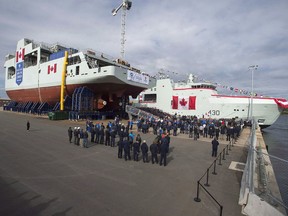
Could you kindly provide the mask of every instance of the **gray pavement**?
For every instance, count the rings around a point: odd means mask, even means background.
[[[94,145],[86,149],[68,143],[67,126],[78,126],[82,123],[63,121],[49,121],[48,119],[35,116],[0,111],[1,126],[0,133],[0,215],[56,215],[71,215],[130,216],[165,215],[169,216],[192,215],[220,215],[219,208],[203,189],[199,190],[201,202],[195,202],[197,184],[197,180],[203,175],[214,159],[211,155],[211,140],[202,138],[198,141],[190,140],[187,135],[172,136],[170,146],[171,150],[168,156],[168,163],[166,167],[160,166],[156,164],[130,161],[117,158],[117,148],[108,147],[103,145]],[[216,165],[217,176],[210,173],[208,190],[224,208],[223,215],[241,215],[241,207],[238,202],[242,172],[229,169],[231,161],[246,162],[246,152],[242,145],[235,145],[229,153],[222,166]],[[141,135],[150,144],[155,136],[151,134]],[[219,152],[226,146],[226,142],[220,140]],[[26,131],[26,123],[28,119],[32,125],[30,131]],[[241,138],[245,144],[245,133]],[[201,183],[205,184],[206,179]]]

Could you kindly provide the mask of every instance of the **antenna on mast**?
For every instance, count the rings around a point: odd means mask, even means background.
[[[120,57],[123,61],[124,60],[124,56],[125,38],[125,30],[126,12],[128,9],[129,11],[132,5],[132,2],[128,0],[123,0],[123,1],[117,8],[112,10],[112,15],[115,16],[122,7],[121,20],[121,48]]]

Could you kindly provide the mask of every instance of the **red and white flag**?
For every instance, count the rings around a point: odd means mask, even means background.
[[[24,61],[25,49],[26,48],[23,48],[18,51],[16,51],[16,63]]]
[[[48,68],[48,74],[52,73],[56,73],[57,71],[57,64],[56,63],[53,65],[49,65]]]
[[[172,109],[185,110],[195,110],[196,108],[196,96],[173,96],[172,101]]]
[[[282,107],[280,108],[288,109],[288,101],[284,99],[278,98],[279,99],[275,98],[274,100],[278,106]]]

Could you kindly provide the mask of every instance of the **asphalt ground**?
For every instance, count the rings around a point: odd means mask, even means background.
[[[90,144],[89,148],[82,148],[68,142],[67,127],[82,126],[83,128],[84,123],[65,121],[52,121],[45,118],[29,115],[0,111],[0,215],[7,216],[22,215],[20,216],[47,215],[62,216],[66,215],[129,216],[165,215],[169,216],[192,215],[220,215],[220,208],[212,198],[200,187],[199,194],[200,202],[193,201],[197,194],[197,182],[216,158],[211,157],[211,139],[203,138],[196,141],[183,134],[176,137],[171,136],[170,151],[168,155],[166,167],[151,163],[143,163],[140,155],[140,162],[126,161],[117,157],[117,147],[113,148],[98,144]],[[241,208],[238,204],[240,185],[242,173],[228,168],[231,161],[246,162],[246,151],[242,144],[245,143],[246,134],[241,134],[241,143],[234,146],[220,166],[217,159],[216,168],[217,175],[213,175],[210,168],[209,175],[209,181],[210,187],[205,187],[223,207],[223,215],[241,215]],[[155,136],[151,134],[139,134],[150,145]],[[228,145],[226,141],[220,140],[219,152]],[[32,125],[29,131],[26,130],[26,123],[28,119]],[[206,176],[201,181],[203,185],[206,181]]]

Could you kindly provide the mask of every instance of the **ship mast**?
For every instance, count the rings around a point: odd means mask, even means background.
[[[132,3],[132,2],[128,0],[123,0],[123,1],[117,8],[112,10],[112,14],[114,17],[121,8],[122,8],[121,17],[121,46],[120,57],[123,61],[124,60],[125,42],[125,34],[126,16],[126,11],[131,9]]]

